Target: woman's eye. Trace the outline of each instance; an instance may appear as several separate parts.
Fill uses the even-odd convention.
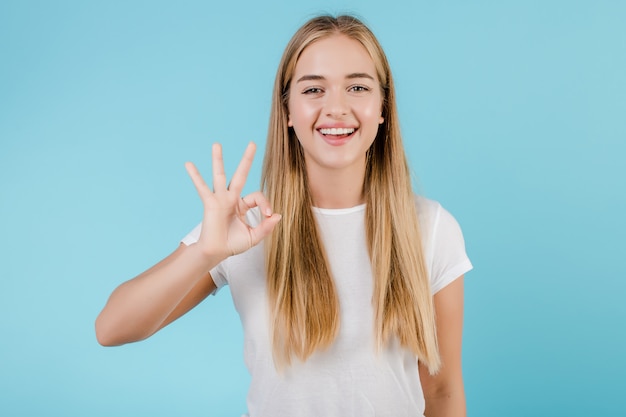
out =
[[[369,91],[369,88],[365,86],[360,85],[350,86],[350,91],[355,92],[362,92]]]
[[[303,94],[318,94],[322,92],[322,89],[320,88],[314,87],[310,87],[303,91]]]

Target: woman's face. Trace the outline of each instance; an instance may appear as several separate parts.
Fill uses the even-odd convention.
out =
[[[374,64],[367,51],[359,42],[342,35],[334,35],[312,43],[303,51],[296,65],[289,92],[288,111],[288,125],[293,128],[303,149],[308,172],[310,177],[320,170],[348,170],[353,169],[362,174],[365,168],[366,152],[376,137],[379,126],[383,121],[381,114],[382,108],[382,95]]]

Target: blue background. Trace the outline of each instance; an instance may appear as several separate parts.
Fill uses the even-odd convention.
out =
[[[260,151],[247,186],[249,192],[258,187],[274,75],[282,50],[295,29],[318,12],[353,12],[365,19],[386,49],[396,79],[403,132],[420,193],[440,201],[460,221],[475,270],[467,275],[464,370],[470,416],[613,416],[626,414],[625,260],[626,208],[626,3],[621,1],[420,1],[216,2],[114,1],[90,2],[2,1],[0,7],[0,415],[7,416],[238,416],[244,412],[248,378],[242,359],[241,330],[228,291],[224,291],[147,341],[118,348],[101,348],[96,342],[92,323],[112,290],[170,253],[201,217],[201,206],[182,164],[190,159],[210,174],[210,145],[217,140],[224,144],[228,172],[232,172],[248,140],[257,141]]]

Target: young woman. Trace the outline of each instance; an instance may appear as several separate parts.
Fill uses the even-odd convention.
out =
[[[192,163],[186,166],[205,208],[202,223],[186,236],[178,249],[154,267],[116,288],[96,322],[97,338],[102,345],[117,345],[144,339],[181,316],[225,284],[229,286],[244,329],[246,365],[253,376],[248,397],[249,416],[465,416],[465,403],[461,367],[461,344],[463,305],[463,276],[471,267],[457,222],[438,203],[414,195],[399,130],[394,91],[389,65],[376,37],[358,20],[349,16],[313,18],[297,31],[284,52],[276,77],[262,178],[262,191],[240,197],[256,148],[250,143],[229,185],[225,176],[220,145],[213,145],[213,189],[207,186]]]

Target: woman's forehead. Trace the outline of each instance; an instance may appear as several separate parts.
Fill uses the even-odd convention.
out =
[[[301,53],[296,63],[294,73],[294,78],[311,75],[326,77],[331,77],[346,76],[352,74],[367,74],[376,79],[378,78],[374,61],[367,50],[360,42],[345,35],[339,34],[335,34],[316,41],[308,45]]]

